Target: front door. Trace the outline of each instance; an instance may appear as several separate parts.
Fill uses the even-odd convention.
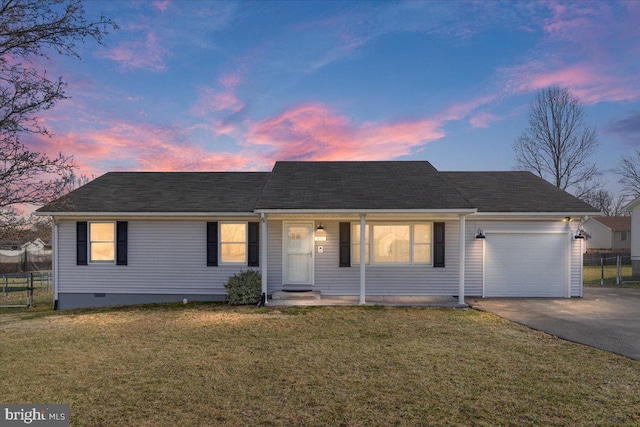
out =
[[[313,223],[284,223],[284,284],[299,285],[312,285],[313,279]]]

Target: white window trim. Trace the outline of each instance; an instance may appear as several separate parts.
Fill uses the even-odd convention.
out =
[[[116,264],[116,259],[117,255],[116,253],[117,247],[116,243],[117,239],[116,221],[92,221],[88,223],[87,236],[87,259],[89,264],[105,265],[112,264]],[[113,227],[113,232],[114,240],[112,241],[113,245],[113,260],[93,260],[91,256],[91,249],[93,241],[91,239],[91,228],[92,224],[111,224]],[[98,241],[97,239],[96,243],[107,243],[110,241]]]
[[[369,256],[364,265],[374,267],[426,267],[433,266],[433,261],[434,253],[433,249],[434,245],[433,222],[425,221],[414,222],[404,221],[396,222],[366,222],[370,232],[366,235],[369,249]],[[387,226],[406,225],[410,225],[410,263],[377,263],[373,261],[374,256],[372,246],[374,227],[378,225]],[[415,225],[430,225],[431,242],[427,243],[418,243],[419,245],[430,245],[430,259],[429,263],[420,263],[414,262],[414,253],[415,237],[414,235]],[[359,241],[354,243],[353,234],[353,226],[360,226],[360,222],[351,222],[352,229],[351,233],[351,253],[353,256],[353,248],[354,244],[359,244]],[[359,266],[361,262],[355,262],[352,260],[351,266]]]
[[[218,226],[218,265],[239,266],[248,266],[248,221],[219,221]],[[223,224],[245,224],[245,237],[244,241],[245,249],[245,257],[244,261],[240,262],[224,262],[222,259],[222,244],[240,244],[240,242],[222,242],[222,235],[221,230]]]

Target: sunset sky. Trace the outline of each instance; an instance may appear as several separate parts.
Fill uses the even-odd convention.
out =
[[[105,37],[106,47],[90,43],[78,47],[83,61],[56,56],[44,64],[50,76],[62,76],[68,83],[68,99],[42,117],[54,137],[24,139],[30,147],[74,155],[81,174],[94,175],[117,170],[182,171],[269,170],[275,160],[428,160],[439,170],[511,170],[515,165],[512,143],[527,125],[527,106],[537,90],[552,85],[566,86],[585,102],[587,122],[597,127],[601,143],[595,158],[610,189],[616,190],[614,169],[622,155],[640,147],[640,2],[381,2],[322,2],[96,1],[84,3],[89,19],[96,19],[102,11],[121,27]]]

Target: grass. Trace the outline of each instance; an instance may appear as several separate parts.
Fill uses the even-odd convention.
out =
[[[72,426],[136,425],[141,426],[287,426],[526,425],[640,425],[640,362],[568,342],[475,310],[376,307],[265,308],[235,307],[218,304],[189,304],[40,313],[36,318],[26,319],[28,312],[0,316],[1,355],[0,386],[4,403],[70,403]]]
[[[628,288],[633,288],[640,289],[640,283],[621,283],[620,285],[616,285],[616,281],[617,267],[614,265],[604,265],[604,286],[612,286]],[[601,282],[601,266],[583,266],[583,286],[599,286]],[[638,281],[640,279],[632,277],[632,266],[622,266],[621,271],[621,277],[622,281]]]

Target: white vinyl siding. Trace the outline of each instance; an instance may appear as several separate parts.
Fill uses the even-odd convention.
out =
[[[119,266],[114,263],[83,266],[76,266],[76,222],[69,220],[59,220],[59,292],[155,294],[227,294],[224,285],[229,277],[248,267],[239,265],[223,265],[216,267],[207,267],[206,258],[206,221],[225,221],[223,217],[204,220],[128,220],[128,266]],[[257,218],[242,218],[243,221],[257,221]]]
[[[640,260],[640,203],[632,209],[631,218],[631,235],[630,239],[631,253],[632,260]]]
[[[444,268],[435,268],[431,265],[367,266],[366,287],[366,295],[386,296],[417,295],[421,296],[438,295],[458,295],[458,240],[459,226],[457,221],[447,221],[445,228],[446,241],[445,248],[446,263]],[[325,229],[326,241],[315,241],[315,271],[313,288],[328,296],[359,295],[359,266],[339,267],[339,220],[329,221],[323,219],[322,223]],[[282,283],[282,221],[268,220],[268,294],[286,288]],[[317,246],[323,246],[323,254],[317,251]]]

